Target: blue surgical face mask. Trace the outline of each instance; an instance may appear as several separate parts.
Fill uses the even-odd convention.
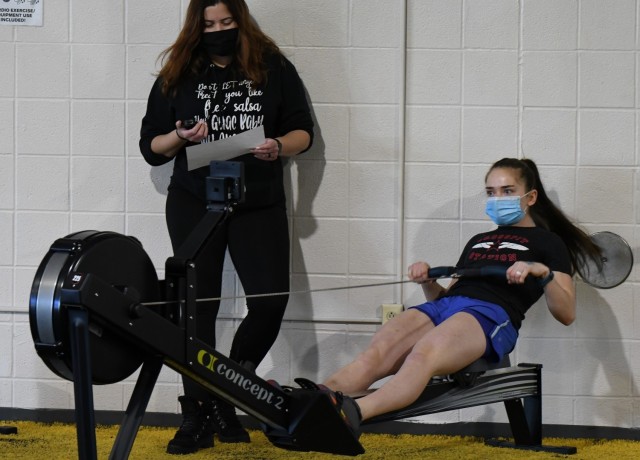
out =
[[[496,225],[503,226],[513,225],[519,222],[525,217],[526,213],[520,206],[520,200],[531,192],[527,192],[524,196],[488,197],[486,204],[486,213]]]

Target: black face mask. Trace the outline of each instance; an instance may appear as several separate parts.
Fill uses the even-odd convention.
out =
[[[234,54],[238,37],[239,28],[234,28],[211,32],[203,32],[201,40],[201,46],[206,50],[209,55],[222,56],[229,56]]]

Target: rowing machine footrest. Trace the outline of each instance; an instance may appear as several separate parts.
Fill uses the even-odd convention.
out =
[[[290,391],[289,426],[287,430],[277,429],[263,425],[263,431],[272,444],[283,449],[298,451],[313,451],[355,456],[364,453],[364,449],[358,440],[358,434],[352,432],[335,408],[331,401],[329,392],[301,389],[294,389]]]

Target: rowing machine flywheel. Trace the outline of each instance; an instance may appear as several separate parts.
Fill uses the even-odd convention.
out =
[[[160,299],[158,277],[152,262],[137,239],[112,232],[102,232],[90,230],[71,234],[55,241],[43,259],[36,273],[31,289],[29,310],[30,328],[37,352],[49,369],[62,378],[73,380],[68,322],[66,312],[67,308],[61,300],[61,287],[71,273],[93,274],[115,287],[135,292],[141,301],[155,301]],[[89,341],[93,384],[108,384],[120,381],[132,374],[142,364],[143,358],[141,351],[129,341],[113,332],[99,321],[89,316]]]

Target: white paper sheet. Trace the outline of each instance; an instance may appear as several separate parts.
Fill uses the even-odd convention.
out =
[[[223,161],[248,153],[249,150],[265,142],[264,129],[262,125],[258,127],[230,137],[221,139],[213,142],[204,143],[192,146],[186,148],[188,170],[192,170],[198,168],[209,165],[211,161]]]

